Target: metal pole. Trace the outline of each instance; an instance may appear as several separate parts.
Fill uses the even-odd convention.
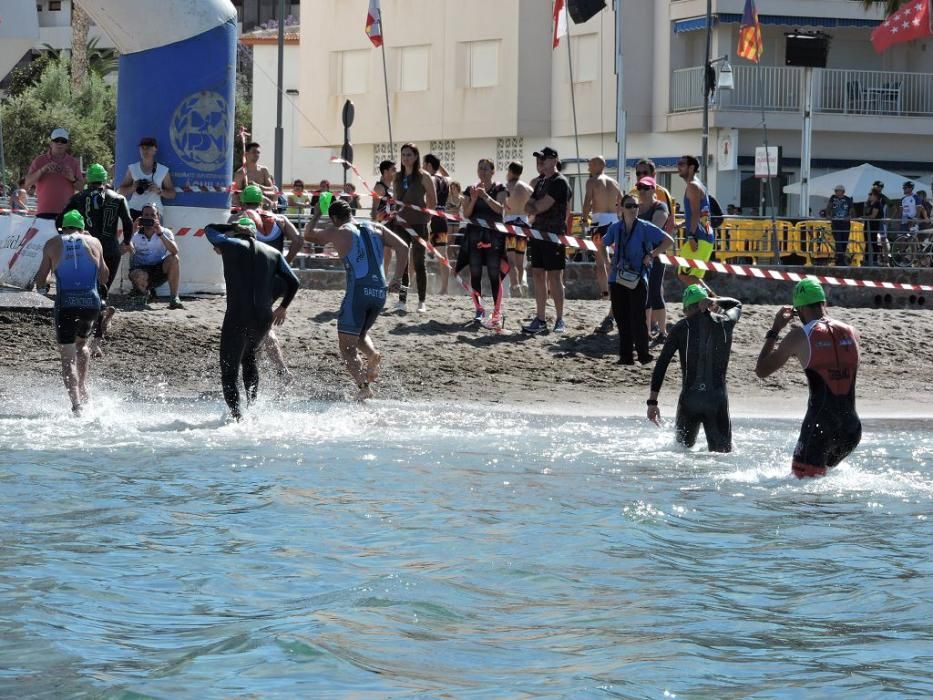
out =
[[[771,237],[773,256],[773,262],[780,265],[780,256],[779,243],[777,234],[776,215],[776,210],[777,206],[775,201],[773,179],[770,167],[768,136],[766,119],[764,89],[762,82],[761,64],[760,61],[756,63],[756,72],[762,119],[763,138],[765,147],[767,180],[768,184],[767,192],[769,196],[771,205],[770,209],[772,226]],[[764,189],[762,186],[762,194],[764,194]]]
[[[809,217],[809,182],[811,170],[812,122],[813,94],[813,67],[805,67],[804,72],[804,107],[801,154],[801,171],[800,216]]]
[[[274,178],[276,186],[281,188],[283,184],[282,179],[284,148],[283,112],[284,74],[284,46],[285,0],[279,0],[278,19],[278,62],[276,108],[275,144],[274,157]]]
[[[709,109],[710,85],[708,79],[708,72],[710,68],[712,33],[712,0],[707,0],[705,57],[702,82],[704,91],[703,102],[702,149],[701,162],[702,182],[708,186],[708,174],[707,170],[709,143]]]
[[[387,122],[390,147],[390,153],[394,154],[394,143],[392,131],[389,96],[385,47],[385,31],[382,13],[380,6],[379,15],[379,21],[383,39],[381,45],[385,93]]]
[[[617,148],[618,180],[624,191],[627,191],[625,179],[626,152],[626,116],[624,108],[623,59],[622,14],[623,0],[615,0],[615,68],[617,81],[616,90],[616,136]]]
[[[566,36],[570,83],[573,125],[577,165],[577,183],[582,189],[582,177],[576,108],[575,103],[575,95],[573,75],[573,67],[570,34],[569,28],[571,24],[568,5],[565,3],[564,8],[567,25],[567,32]],[[580,188],[574,188],[575,190]]]
[[[0,190],[6,193],[10,197],[11,209],[12,207],[12,194],[6,191],[5,170],[5,156],[3,140],[2,106],[0,104]]]

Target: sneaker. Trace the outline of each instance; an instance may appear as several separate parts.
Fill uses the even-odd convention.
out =
[[[476,309],[474,316],[474,322],[482,323],[485,318],[485,310],[481,307]]]
[[[179,297],[175,295],[171,300],[168,306],[169,310],[183,309],[185,308]]]
[[[395,311],[403,314],[407,312],[407,307],[406,302],[400,301],[395,304],[394,311]]]
[[[649,344],[649,349],[653,349],[665,343],[667,339],[667,333],[658,333],[654,335]]]
[[[148,293],[148,299],[150,302],[155,301],[158,299],[157,293],[155,288],[151,288]]]
[[[536,317],[526,326],[522,326],[522,331],[529,334],[535,334],[548,331],[548,329],[546,320],[541,320]]]
[[[638,357],[638,362],[643,365],[647,365],[654,361],[654,356],[650,354],[646,354],[646,355]]]
[[[595,330],[595,333],[600,334],[607,334],[612,332],[614,328],[614,318],[610,315],[605,318]]]
[[[566,332],[566,327],[564,322],[562,318],[556,320],[553,330],[554,334],[560,334]]]
[[[128,296],[131,299],[145,298],[147,296],[147,292],[138,289],[134,287],[129,293]]]
[[[423,302],[419,302],[417,309],[418,314],[419,313],[425,313],[427,310],[426,303],[422,301]]]

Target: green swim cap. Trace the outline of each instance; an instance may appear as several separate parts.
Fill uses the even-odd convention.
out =
[[[702,286],[694,284],[685,288],[683,293],[682,300],[684,309],[695,304],[704,299],[710,298],[709,297],[707,290]]]
[[[95,163],[88,167],[86,175],[86,181],[89,183],[97,183],[106,182],[107,178],[107,171],[101,164]]]
[[[319,208],[322,215],[328,215],[331,204],[333,200],[333,194],[330,192],[322,192],[319,197]]]
[[[83,217],[77,210],[70,210],[63,215],[62,224],[62,229],[73,229],[84,230],[85,226],[85,222]]]
[[[257,228],[255,222],[251,218],[247,217],[242,217],[237,221],[237,225],[241,227],[249,229],[256,233]]]
[[[250,185],[243,190],[240,196],[240,202],[247,204],[259,204],[262,202],[263,196],[262,190],[258,186]]]
[[[808,278],[798,282],[794,289],[793,296],[793,307],[796,308],[826,301],[826,295],[821,285],[814,280]]]

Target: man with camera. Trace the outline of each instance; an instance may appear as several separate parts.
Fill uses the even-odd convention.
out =
[[[118,273],[122,254],[129,251],[128,247],[133,230],[133,223],[127,201],[124,197],[105,185],[109,174],[101,164],[95,163],[88,167],[86,176],[87,188],[71,197],[62,212],[76,211],[82,215],[88,232],[100,242],[108,273],[107,282],[101,285],[98,291],[103,303],[107,301],[110,289]],[[107,305],[96,324],[91,350],[96,357],[101,355],[100,345],[115,311],[115,307]],[[123,249],[121,249],[118,229],[122,230]]]
[[[156,288],[168,281],[170,289],[170,298],[169,309],[183,309],[184,307],[178,295],[179,277],[179,267],[178,248],[171,230],[161,227],[157,205],[150,203],[144,205],[140,216],[136,221],[136,228],[131,243],[131,260],[129,277],[134,286],[134,293],[145,301],[147,296],[154,297]]]
[[[161,207],[164,200],[175,199],[176,192],[167,166],[156,161],[157,141],[154,137],[143,137],[139,144],[140,160],[128,166],[125,176],[119,187],[119,193],[129,197],[129,205],[133,220],[139,218],[145,204],[153,203]]]
[[[70,135],[65,128],[56,128],[51,132],[49,150],[35,158],[31,163],[25,179],[24,188],[28,190],[35,185],[37,200],[37,218],[55,219],[61,214],[63,206],[75,192],[83,187],[84,181],[78,160],[69,153]]]

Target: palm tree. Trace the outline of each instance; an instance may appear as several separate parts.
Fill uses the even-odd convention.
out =
[[[87,40],[90,21],[89,16],[77,2],[72,2],[71,28],[72,26],[71,57],[71,75],[73,92],[78,93],[86,82],[88,69],[88,61]]]

